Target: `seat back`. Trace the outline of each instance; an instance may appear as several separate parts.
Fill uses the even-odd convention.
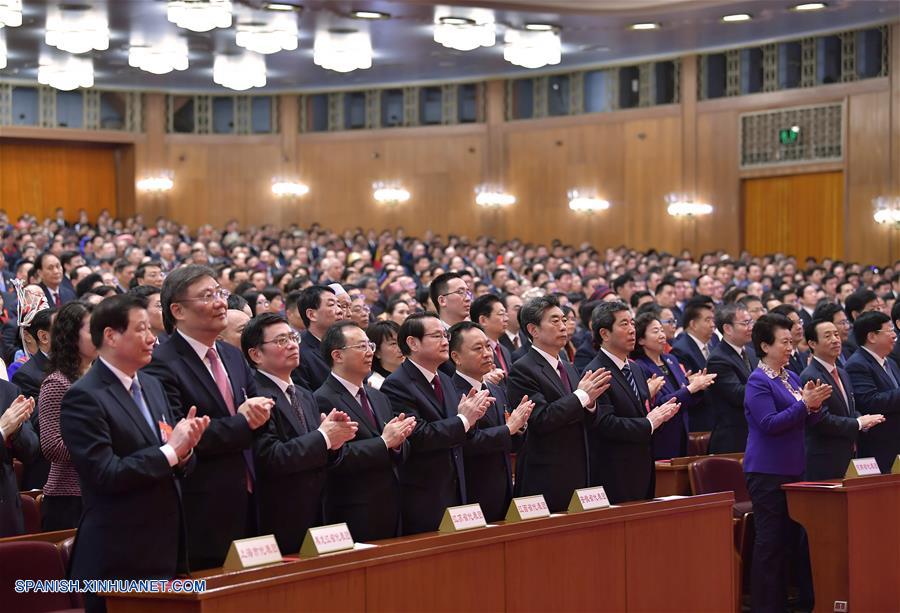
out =
[[[0,608],[4,611],[15,611],[25,613],[36,613],[72,608],[73,602],[71,595],[66,593],[16,592],[15,583],[17,579],[46,580],[59,580],[67,578],[56,544],[39,541],[20,541],[0,544]]]
[[[741,462],[736,459],[710,456],[696,460],[689,465],[689,477],[693,495],[729,491],[734,492],[735,502],[745,502],[750,500],[746,485],[744,474]]]
[[[41,531],[41,520],[39,506],[37,500],[28,494],[20,493],[21,508],[23,517],[24,533],[29,534],[37,533]]]
[[[708,450],[711,432],[690,432],[688,436],[687,451],[688,456],[708,455]]]

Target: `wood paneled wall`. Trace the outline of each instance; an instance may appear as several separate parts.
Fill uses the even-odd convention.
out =
[[[871,198],[881,194],[900,195],[900,25],[891,26],[891,74],[886,78],[707,101],[696,101],[696,57],[683,60],[681,104],[580,116],[506,122],[502,118],[504,88],[501,82],[489,82],[487,124],[299,135],[296,96],[281,96],[279,135],[240,137],[165,134],[164,95],[145,95],[145,133],[134,139],[135,179],[172,170],[176,189],[165,195],[136,194],[135,210],[150,218],[163,214],[193,226],[236,218],[243,224],[319,222],[337,230],[357,226],[382,228],[403,225],[410,233],[433,231],[546,241],[556,238],[576,244],[588,241],[599,247],[623,244],[640,248],[703,251],[721,248],[735,254],[744,247],[741,179],[830,171],[843,171],[844,197],[842,202],[843,258],[883,263],[900,257],[900,232],[873,223]],[[739,169],[739,115],[744,112],[841,101],[845,106],[845,153],[843,162],[748,171]],[[673,191],[716,205],[714,214],[686,223],[666,216],[664,196]],[[480,210],[474,203],[474,187],[485,180],[501,180],[519,201],[505,211]],[[567,191],[574,188],[591,189],[612,203],[611,210],[581,217],[568,209]],[[391,210],[373,203],[372,182],[380,180],[398,180],[412,193],[412,200]],[[310,184],[311,193],[302,199],[282,201],[270,194],[273,177],[296,177]]]
[[[13,220],[24,213],[30,213],[41,219],[54,216],[55,208],[62,207],[70,220],[77,218],[79,210],[84,208],[92,219],[104,208],[117,215],[117,168],[122,157],[118,146],[110,145],[13,140],[0,139],[0,206]],[[124,169],[121,174],[128,175]]]

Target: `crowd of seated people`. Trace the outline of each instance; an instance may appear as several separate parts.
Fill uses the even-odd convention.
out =
[[[74,578],[172,577],[176,572],[221,566],[233,539],[272,533],[285,553],[297,552],[308,527],[346,521],[356,541],[367,541],[436,530],[446,507],[478,501],[488,521],[501,520],[513,496],[543,494],[551,511],[565,511],[574,489],[602,484],[613,503],[650,499],[654,494],[656,460],[686,455],[689,432],[710,432],[710,452],[746,452],[747,483],[758,513],[754,581],[762,599],[781,601],[788,552],[803,546],[802,531],[788,519],[779,485],[789,480],[839,478],[852,457],[873,456],[885,472],[900,451],[900,353],[894,332],[900,320],[900,261],[886,268],[828,259],[799,262],[787,255],[670,254],[662,252],[448,235],[407,236],[402,229],[334,232],[319,226],[201,227],[194,232],[169,220],[115,219],[105,212],[92,222],[83,211],[75,221],[2,217],[0,387],[0,486],[0,537],[24,532],[18,489],[43,489],[42,525],[45,530],[79,528],[70,568]],[[88,608],[102,609],[102,598],[89,597]],[[20,480],[13,473],[13,458],[24,466]]]

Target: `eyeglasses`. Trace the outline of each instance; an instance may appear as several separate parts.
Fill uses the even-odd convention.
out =
[[[346,350],[351,349],[366,352],[366,351],[373,352],[375,351],[377,346],[374,342],[368,341],[370,342],[364,342],[354,345],[341,347],[342,350]]]
[[[463,299],[469,299],[471,300],[473,296],[472,292],[465,289],[459,288],[461,289],[455,291],[447,293],[440,295],[445,297],[454,294],[458,296]]]
[[[659,320],[661,324],[666,325],[675,325],[677,324],[677,320],[673,318],[669,319],[661,319]]]
[[[438,331],[440,332],[435,332],[423,335],[424,337],[428,337],[440,340],[441,339],[449,339],[450,337],[449,333],[445,331]]]
[[[368,306],[364,305],[355,305],[357,306],[352,306],[350,310],[351,310],[352,313],[368,313],[370,312],[370,308]]]
[[[287,348],[291,344],[299,345],[301,343],[301,339],[300,335],[294,332],[289,334],[281,335],[271,340],[262,342],[261,345],[270,344],[274,344],[281,348]]]
[[[223,288],[217,288],[217,289],[209,291],[196,298],[183,299],[176,302],[198,302],[206,304],[210,303],[211,301],[219,299],[227,301],[231,294],[231,292]]]
[[[747,319],[749,320],[738,321],[734,321],[735,326],[736,325],[740,325],[746,327],[751,327],[753,323],[752,319]]]

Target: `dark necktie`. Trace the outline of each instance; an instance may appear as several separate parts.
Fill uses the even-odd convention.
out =
[[[439,406],[443,411],[444,399],[442,388],[440,381],[439,375],[436,374],[432,380],[432,383],[437,401]]]
[[[899,387],[898,382],[893,373],[887,360],[885,360],[883,367],[892,384],[895,389]]]
[[[60,295],[58,291],[54,292],[52,292],[54,300],[55,305],[56,307],[60,307],[61,306],[61,302]]]
[[[630,365],[626,363],[622,368],[622,372],[626,379],[636,399],[640,402],[640,396]]]
[[[148,406],[143,396],[140,384],[136,376],[132,381],[130,392],[142,416],[148,425],[152,433],[158,438],[157,427],[152,417]]]
[[[495,359],[496,365],[500,367],[507,375],[509,371],[506,364],[502,354],[501,347],[498,342],[494,350]]]
[[[565,391],[567,394],[572,392],[571,382],[570,381],[567,373],[563,366],[562,361],[557,361],[557,369]]]
[[[309,430],[303,409],[301,405],[299,396],[294,385],[289,385],[287,388],[287,394],[290,400],[292,407],[297,415],[301,425],[301,430],[300,435],[306,434]]]
[[[362,387],[360,387],[357,394],[357,397],[364,412],[369,420],[370,425],[378,432],[377,421],[369,403],[367,395]]]
[[[748,356],[747,355],[746,350],[742,350],[741,353],[741,358],[748,374],[752,370],[750,361]]]

